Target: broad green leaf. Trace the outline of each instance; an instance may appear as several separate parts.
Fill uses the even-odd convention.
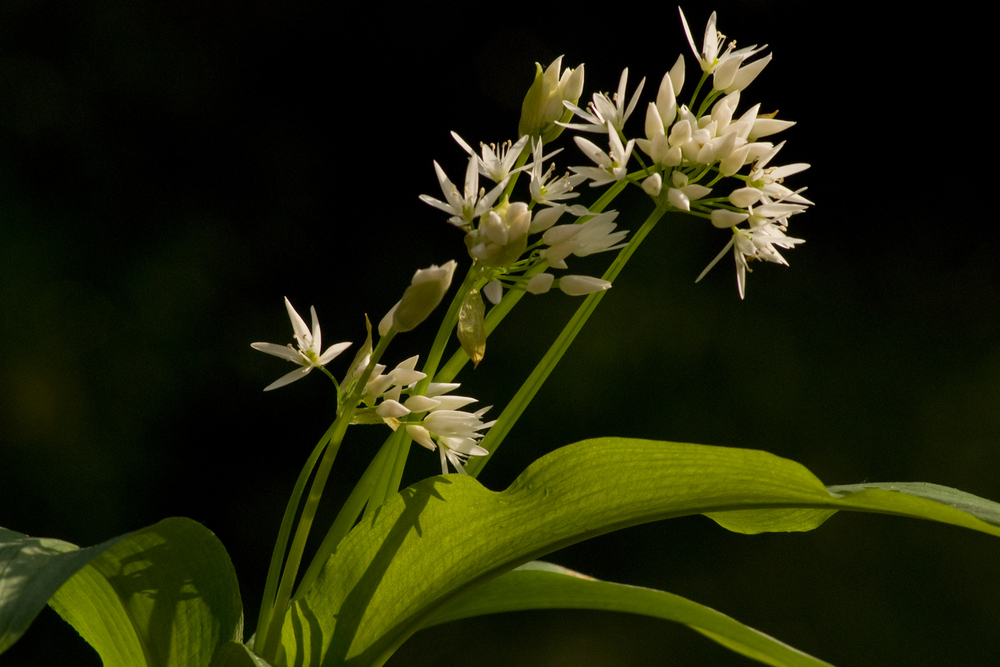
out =
[[[925,498],[877,488],[833,495],[802,465],[762,451],[616,438],[583,441],[552,452],[530,465],[506,491],[492,492],[468,476],[450,475],[430,478],[401,491],[363,521],[345,538],[309,591],[295,601],[284,619],[283,642],[289,665],[380,665],[404,640],[462,594],[522,564],[573,543],[639,523],[693,514],[730,512],[735,510],[846,509],[897,514],[945,522],[1000,536],[1000,528],[963,511]]]
[[[220,647],[213,657],[210,667],[271,667],[270,663],[254,653],[242,643],[238,641],[230,641]]]
[[[87,640],[101,656],[105,667],[183,667],[208,666],[217,649],[228,641],[242,639],[242,607],[235,573],[224,547],[210,531],[190,519],[171,518],[125,536],[91,560],[61,587],[50,601],[51,606]]]
[[[17,532],[0,528],[0,655],[10,648],[27,629],[36,616],[46,605],[54,593],[71,577],[95,557],[122,538],[118,537],[99,545],[83,549],[65,541],[43,538],[33,538]]]
[[[468,593],[433,617],[424,628],[442,623],[486,614],[533,609],[553,609],[564,608],[602,610],[638,614],[682,623],[735,651],[754,660],[777,667],[814,667],[830,664],[805,654],[765,634],[744,625],[724,614],[677,595],[652,589],[601,581],[551,563],[533,561],[500,576]]]

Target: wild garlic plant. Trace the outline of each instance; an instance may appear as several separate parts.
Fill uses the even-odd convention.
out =
[[[728,44],[712,13],[699,47],[682,12],[681,23],[697,67],[690,82],[689,57],[680,54],[647,100],[645,79],[631,88],[626,68],[614,93],[598,92],[583,107],[584,66],[564,67],[561,57],[537,71],[524,99],[516,137],[477,148],[453,132],[456,148],[469,156],[460,187],[433,161],[441,193],[419,196],[457,230],[450,261],[417,270],[397,302],[373,328],[370,321],[348,364],[349,341],[325,346],[315,307],[308,325],[287,297],[284,304],[293,332],[293,344],[253,343],[253,348],[296,365],[263,390],[281,389],[310,375],[325,374],[337,394],[330,425],[307,459],[291,494],[275,544],[256,627],[245,637],[236,575],[220,542],[190,519],[171,519],[90,548],[0,530],[0,652],[13,644],[46,602],[70,622],[110,665],[382,665],[413,632],[442,622],[541,606],[596,608],[645,614],[689,625],[735,652],[771,665],[827,665],[703,605],[663,592],[602,582],[536,558],[572,543],[637,523],[702,513],[730,531],[745,533],[813,530],[839,509],[929,518],[1000,536],[1000,504],[928,484],[870,484],[829,488],[796,463],[760,451],[605,437],[562,447],[536,461],[505,491],[490,491],[476,480],[635,251],[666,213],[690,216],[720,230],[722,247],[696,281],[731,252],[741,300],[754,261],[788,264],[781,253],[804,241],[787,234],[791,219],[813,204],[784,181],[809,168],[806,164],[781,165],[774,137],[794,124],[747,100],[748,88],[772,60],[765,47]],[[546,354],[499,413],[462,394],[458,376],[485,362],[488,338],[523,296],[583,299]],[[329,526],[314,526],[329,475],[351,426],[385,428],[386,438]],[[450,297],[428,353],[399,360],[390,343],[429,320]],[[399,488],[413,442],[438,455],[442,474]],[[611,205],[630,185],[644,192],[650,212],[632,232]],[[577,257],[606,254],[609,268],[600,276],[572,273]],[[320,547],[307,554],[307,539],[315,527],[324,530]]]

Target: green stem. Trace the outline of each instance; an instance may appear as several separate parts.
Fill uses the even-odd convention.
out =
[[[321,438],[303,467],[287,504],[273,552],[268,571],[256,632],[256,636],[263,637],[272,617],[281,569],[293,523],[307,482],[321,454],[329,441],[330,429]]]
[[[329,428],[323,439],[329,441],[318,467],[301,513],[271,610],[269,621],[261,646],[255,643],[255,652],[272,663],[276,658],[285,614],[314,518],[334,461],[352,418],[357,405],[360,401],[367,383],[375,366],[394,336],[391,330],[387,335],[381,338],[343,413]]]
[[[489,451],[488,455],[473,459],[466,467],[466,471],[472,476],[477,476],[495,452],[559,361],[607,292],[603,291],[588,295],[554,342],[546,354],[519,389],[480,444]],[[634,252],[667,210],[659,206],[649,216],[627,246],[622,249],[603,277],[606,281],[613,282]]]
[[[318,576],[322,568],[332,555],[341,541],[354,525],[369,499],[371,495],[376,475],[380,472],[386,460],[389,446],[388,440],[379,450],[366,469],[338,513],[297,587],[292,599],[297,599],[307,591]]]

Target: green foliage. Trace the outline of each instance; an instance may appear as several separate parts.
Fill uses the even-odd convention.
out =
[[[95,648],[106,667],[207,667],[217,649],[228,641],[242,639],[242,607],[235,573],[224,547],[210,531],[190,519],[172,518],[85,550],[57,540],[38,540],[8,531],[0,531],[0,628],[4,629],[0,651],[12,645],[47,602]]]
[[[103,551],[127,536],[112,539],[102,544],[83,549],[64,541],[42,538],[32,538],[17,532],[0,528],[0,654],[10,648],[27,629],[52,596],[66,581]]]
[[[293,602],[284,622],[283,641],[288,664],[359,665],[380,664],[411,634],[424,626],[464,594],[537,557],[582,540],[639,523],[704,512],[724,526],[743,532],[809,530],[840,509],[896,514],[944,522],[1000,536],[1000,526],[938,501],[947,496],[937,487],[899,485],[899,489],[870,488],[830,491],[802,465],[761,451],[606,437],[564,447],[536,461],[504,492],[491,492],[472,478],[454,475],[430,478],[401,491],[358,525],[341,543],[312,588]],[[963,503],[976,503],[983,518],[995,517],[998,505],[963,495]],[[731,646],[720,636],[704,633]]]
[[[538,561],[533,561],[500,576],[470,592],[432,618],[425,628],[441,623],[494,613],[532,609],[572,608],[624,612],[649,616],[682,623],[745,656],[776,667],[815,667],[829,664],[804,654],[717,611],[676,595],[652,589],[600,581],[554,564]]]
[[[222,646],[215,654],[211,663],[210,667],[271,667],[270,663],[254,653],[239,641],[230,641]]]

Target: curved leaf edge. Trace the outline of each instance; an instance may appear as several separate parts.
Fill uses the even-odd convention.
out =
[[[243,610],[237,577],[228,553],[218,537],[202,524],[184,517],[171,517],[132,532],[104,550],[65,582],[49,601],[49,605],[97,651],[106,667],[132,667],[138,665],[166,667],[206,667],[218,648],[232,640],[241,640],[243,632]]]
[[[105,551],[133,533],[127,533],[90,547],[82,548],[68,542],[51,538],[36,538],[11,530],[0,528],[0,655],[15,644],[62,585]]]
[[[749,627],[718,611],[674,594],[654,589],[599,580],[561,566],[541,561],[532,561],[500,576],[468,593],[433,617],[422,629],[448,622],[489,614],[540,609],[583,609],[636,614],[683,624],[736,653],[774,667],[829,667],[829,663],[808,655],[766,634]]]

